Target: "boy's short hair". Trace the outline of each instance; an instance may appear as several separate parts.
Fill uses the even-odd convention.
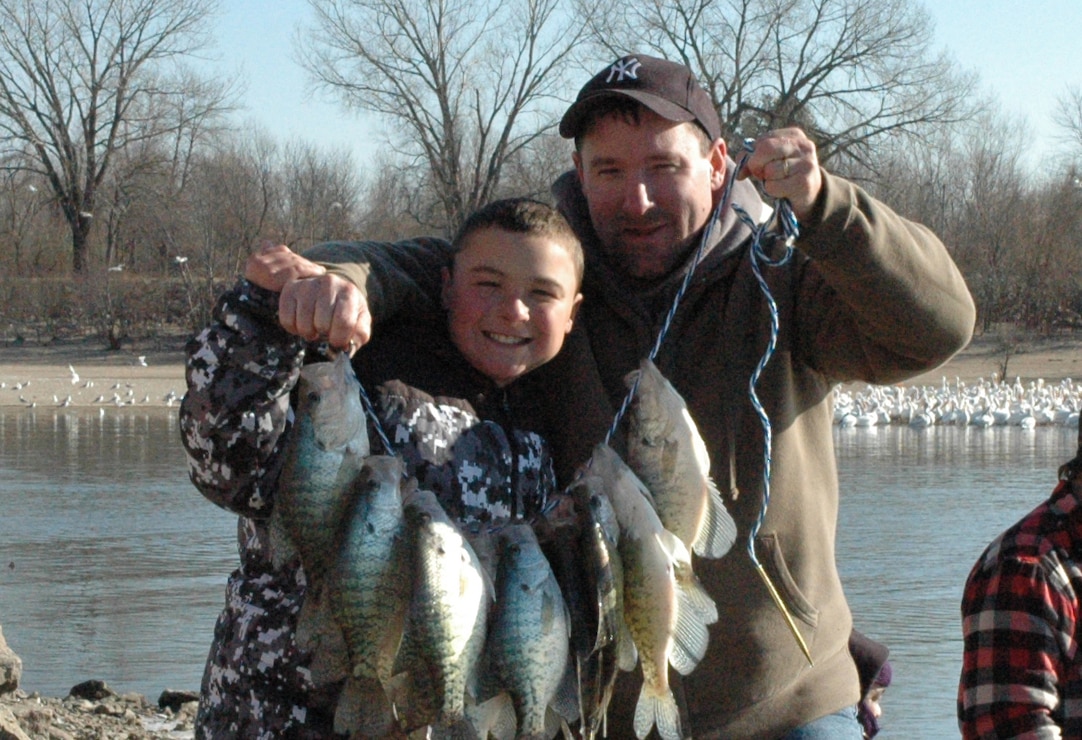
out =
[[[584,257],[580,240],[562,214],[552,206],[530,198],[509,198],[494,201],[473,212],[460,227],[452,242],[453,252],[457,254],[472,234],[487,228],[495,228],[510,232],[538,236],[550,239],[565,249],[572,259],[577,282],[576,289],[581,285],[584,268]]]

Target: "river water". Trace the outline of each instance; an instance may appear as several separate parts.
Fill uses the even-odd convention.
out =
[[[60,697],[79,681],[99,677],[119,691],[136,691],[155,699],[163,689],[197,689],[227,574],[236,566],[235,518],[204,500],[188,482],[174,410],[62,412],[0,409],[0,625],[8,644],[24,661],[22,689]],[[961,653],[958,607],[965,576],[987,542],[1049,494],[1055,482],[1056,468],[1075,452],[1076,431],[1062,428],[928,428],[884,427],[834,430],[843,495],[836,555],[858,629],[890,646],[895,679],[884,700],[883,738],[939,738],[956,736],[955,696]]]

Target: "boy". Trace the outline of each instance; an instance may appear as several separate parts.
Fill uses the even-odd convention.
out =
[[[570,331],[581,298],[582,254],[578,240],[558,212],[536,201],[513,199],[494,203],[471,215],[447,250],[448,259],[440,275],[442,305],[424,305],[411,312],[410,323],[389,319],[375,329],[373,340],[352,358],[360,381],[369,391],[391,444],[422,487],[434,491],[450,515],[466,525],[526,516],[540,510],[556,486],[551,457],[535,422],[543,391],[532,383],[529,372],[553,358]],[[202,685],[197,737],[275,736],[333,737],[333,712],[339,686],[313,687],[307,668],[308,655],[296,647],[293,637],[307,582],[298,561],[275,570],[267,550],[266,522],[273,504],[288,420],[289,395],[311,346],[280,328],[278,293],[290,270],[320,268],[279,247],[252,256],[244,280],[219,300],[213,323],[188,344],[188,392],[181,406],[180,422],[193,482],[208,499],[239,514],[240,567],[228,580],[226,605],[218,621]]]

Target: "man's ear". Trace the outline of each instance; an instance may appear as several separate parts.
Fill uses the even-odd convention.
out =
[[[577,150],[572,152],[573,163],[580,183],[583,181],[583,171],[581,153]]]
[[[711,176],[710,183],[712,191],[716,193],[723,189],[726,181],[727,161],[727,147],[724,139],[719,138],[712,144],[709,156],[711,167]]]

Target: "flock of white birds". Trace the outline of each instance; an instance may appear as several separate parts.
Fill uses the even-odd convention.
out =
[[[888,425],[906,425],[917,428],[939,425],[972,426],[976,427],[1013,426],[1032,429],[1038,426],[1063,426],[1077,428],[1079,423],[1079,410],[1082,406],[1082,384],[1076,384],[1069,378],[1053,383],[1046,383],[1042,378],[1024,384],[1018,377],[1012,382],[1003,382],[994,377],[990,380],[981,378],[971,384],[956,378],[952,383],[945,378],[940,385],[908,386],[873,386],[840,389],[836,392],[834,423],[843,428]]]

